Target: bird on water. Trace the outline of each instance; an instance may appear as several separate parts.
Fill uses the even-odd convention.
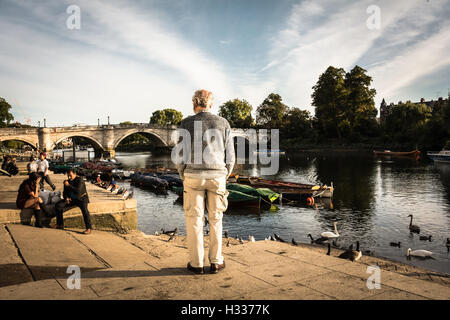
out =
[[[321,237],[330,239],[337,238],[340,236],[337,229],[337,222],[334,222],[334,232],[326,231],[328,232],[323,232],[321,233]]]
[[[411,218],[410,220],[410,224],[409,225],[410,232],[417,233],[419,234],[420,232],[420,227],[416,225],[412,224],[413,220],[413,216],[412,214],[407,216]]]

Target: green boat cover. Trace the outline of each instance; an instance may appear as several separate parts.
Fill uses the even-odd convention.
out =
[[[277,199],[279,198],[280,194],[275,192],[270,189],[266,188],[254,188],[248,185],[246,185],[235,183],[228,183],[227,185],[227,189],[229,190],[236,191],[250,195],[257,196],[259,196],[265,200],[270,202],[271,203]]]
[[[260,196],[259,194],[255,195],[253,195],[245,193],[238,191],[228,189],[229,194],[228,197],[228,201],[233,203],[246,201],[255,202],[259,201]],[[183,187],[179,187],[173,186],[172,189],[177,195],[182,195],[183,191]]]

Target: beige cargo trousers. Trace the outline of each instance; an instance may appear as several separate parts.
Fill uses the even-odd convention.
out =
[[[204,243],[203,230],[204,222],[205,202],[210,227],[209,236],[209,251],[208,256],[210,263],[219,264],[223,264],[222,247],[222,222],[223,212],[227,209],[228,203],[227,197],[229,192],[226,189],[226,176],[213,179],[197,179],[185,176],[183,183],[184,188],[183,199],[183,205],[185,212],[187,242],[190,258],[190,263],[192,267],[200,268],[204,266]]]

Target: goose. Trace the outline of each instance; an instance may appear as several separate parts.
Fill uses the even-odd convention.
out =
[[[359,240],[358,242],[357,240],[357,246],[356,250],[353,250],[353,244],[349,246],[349,248],[345,251],[339,255],[339,258],[346,259],[348,259],[352,261],[356,261],[360,259],[362,255],[362,253],[360,250]]]
[[[296,246],[298,246],[298,244],[294,239],[293,237],[292,240],[292,244]]]
[[[272,241],[276,241],[276,240],[271,234],[270,236],[270,240]]]
[[[205,214],[204,219],[204,224],[206,227],[209,223],[208,219]]]
[[[400,249],[401,245],[401,242],[390,242],[390,246],[397,247],[399,247]]]
[[[230,245],[230,241],[229,239],[226,245],[228,248]]]
[[[413,219],[413,215],[408,215],[408,217],[412,217],[411,218],[409,226],[410,232],[417,233],[419,234],[420,232],[420,227],[416,226],[418,225],[413,225],[412,223]]]
[[[332,244],[328,243],[328,248],[327,255],[330,255],[331,249],[331,245]]]
[[[431,243],[431,240],[432,236],[430,235],[428,236],[420,236],[419,239],[421,240],[430,241]]]
[[[281,242],[286,242],[286,241],[282,239],[279,235],[275,233],[274,235],[275,239]]]
[[[313,239],[313,238],[311,234],[307,234],[309,235],[307,236],[311,238],[311,243],[321,244],[326,243],[328,242],[328,238],[324,237],[316,238],[318,239]]]
[[[447,238],[446,247],[447,247],[447,251],[450,252],[450,238]]]
[[[170,231],[166,231],[163,229],[161,229],[162,233],[170,236],[176,235],[178,232],[178,228],[176,227],[175,229]]]
[[[255,242],[255,239],[253,235],[249,235],[249,241],[251,242]]]
[[[242,244],[244,244],[244,242],[242,238],[243,237],[239,238],[239,242]]]
[[[340,236],[337,230],[337,222],[334,222],[334,231],[336,232],[329,232],[331,231],[323,232],[321,233],[321,237],[327,238],[331,239],[329,238],[338,238]]]
[[[412,250],[410,247],[409,249],[408,247],[406,256],[408,257],[412,256],[424,258],[431,257],[432,253],[431,251],[421,249],[419,250]]]

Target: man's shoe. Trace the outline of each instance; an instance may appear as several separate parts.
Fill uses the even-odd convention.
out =
[[[188,262],[187,267],[188,270],[197,274],[204,274],[204,267],[195,267],[191,266],[190,262]]]
[[[225,262],[224,260],[222,264],[217,264],[211,263],[210,273],[217,273],[225,268]]]
[[[87,230],[83,231],[83,234],[87,235],[91,233],[91,229],[85,229]]]

